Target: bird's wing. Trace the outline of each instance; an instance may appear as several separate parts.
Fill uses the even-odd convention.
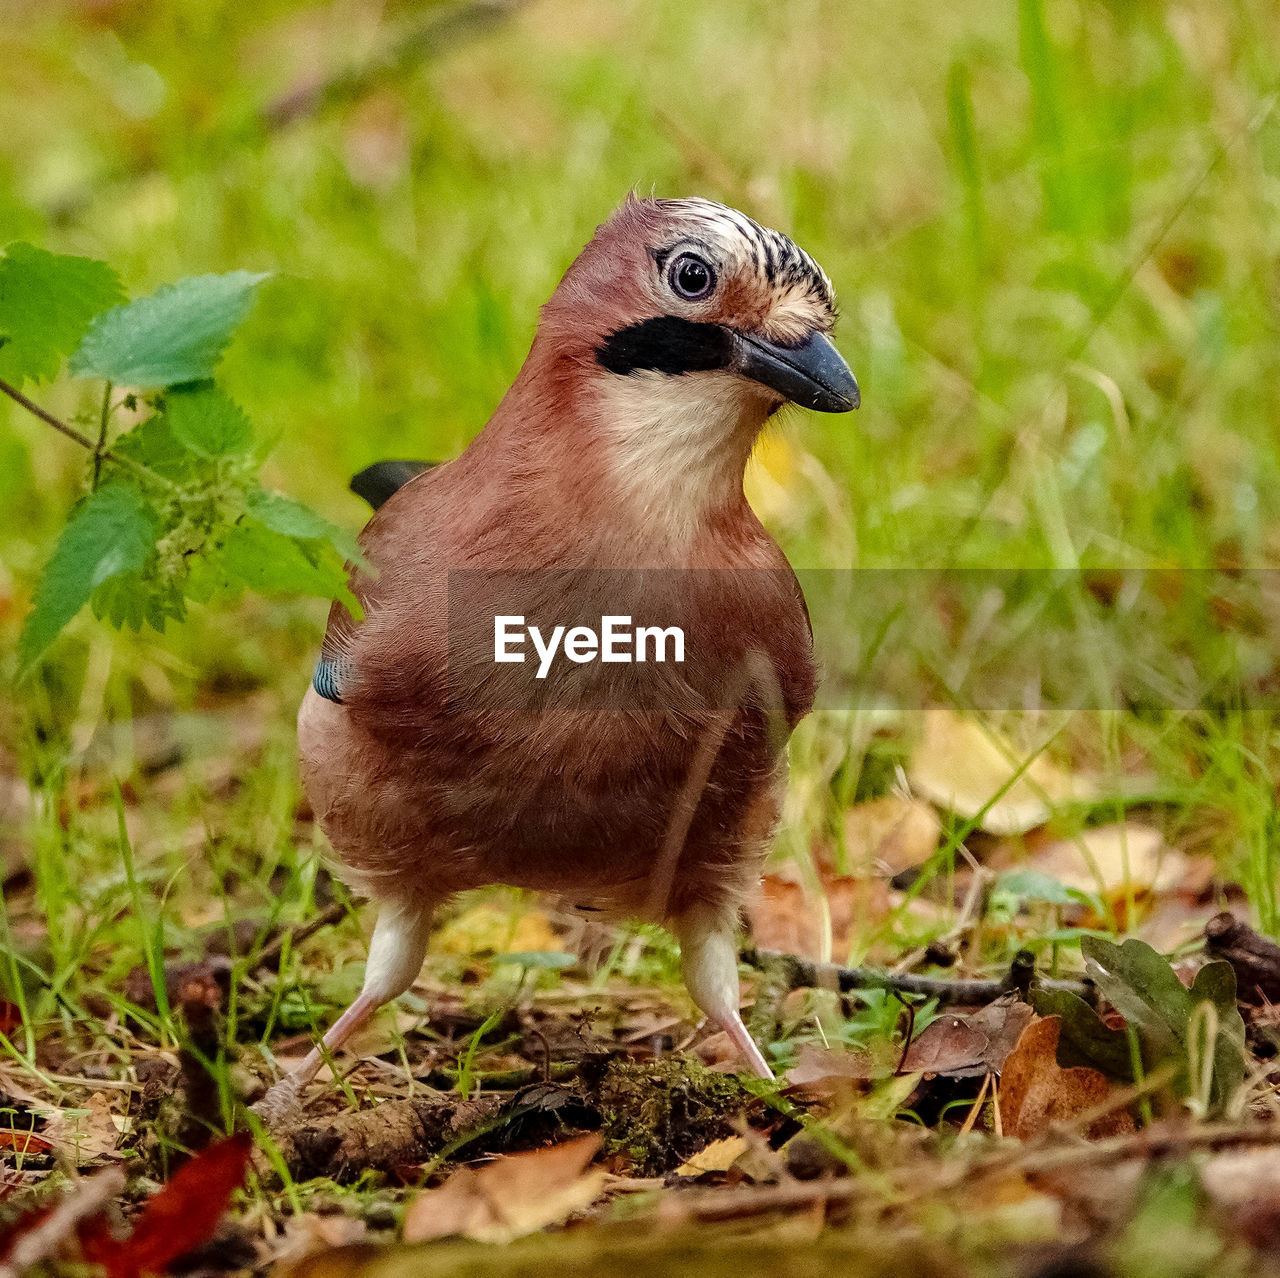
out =
[[[377,510],[396,492],[411,480],[439,463],[416,460],[384,460],[373,464],[360,471],[350,481],[350,489]]]

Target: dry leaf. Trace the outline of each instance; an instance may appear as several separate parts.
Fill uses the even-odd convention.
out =
[[[812,1087],[833,1080],[867,1081],[892,1074],[896,1061],[877,1062],[870,1050],[863,1048],[837,1050],[811,1043],[800,1046],[796,1064],[787,1073],[787,1083],[792,1086]],[[890,1048],[896,1053],[897,1049],[890,1044]]]
[[[1041,753],[1024,768],[1029,752],[1015,745],[993,729],[962,718],[944,707],[925,710],[923,738],[909,762],[908,773],[913,790],[937,805],[967,820],[980,817],[979,828],[998,835],[1022,834],[1044,823],[1058,804],[1086,800],[1097,796],[1097,783],[1091,778],[1071,774]]]
[[[982,1072],[981,1063],[988,1046],[987,1036],[972,1026],[966,1018],[946,1012],[933,1021],[913,1039],[903,1061],[903,1069],[908,1072],[921,1072],[927,1075],[944,1074],[951,1075]]]
[[[599,1196],[607,1176],[603,1169],[588,1167],[602,1140],[594,1134],[528,1153],[503,1156],[477,1169],[463,1167],[438,1188],[422,1192],[409,1205],[404,1218],[403,1238],[411,1242],[461,1235],[483,1242],[505,1243],[563,1221],[575,1212],[586,1208]]]
[[[749,1147],[745,1138],[741,1136],[733,1136],[711,1142],[676,1169],[675,1175],[686,1177],[694,1177],[710,1172],[727,1172],[739,1157],[746,1153]]]
[[[84,1108],[76,1110],[48,1109],[41,1111],[47,1121],[42,1133],[77,1165],[114,1155],[122,1137],[131,1130],[131,1120],[125,1115],[117,1114],[112,1110],[109,1097],[98,1091],[90,1096]]]
[[[381,1008],[370,1022],[354,1033],[341,1050],[341,1054],[361,1059],[377,1056],[396,1050],[405,1035],[423,1024],[423,1016],[396,1005]]]
[[[1266,1146],[1260,1148],[1228,1150],[1216,1153],[1205,1162],[1200,1172],[1201,1182],[1206,1193],[1217,1206],[1233,1209],[1246,1206],[1263,1197],[1280,1204],[1280,1147]]]
[[[857,874],[880,874],[890,877],[904,870],[921,865],[938,849],[941,832],[941,822],[936,812],[928,804],[898,795],[889,795],[853,806],[844,816],[845,845],[850,867]]]
[[[1029,1005],[1011,993],[967,1016],[950,1013],[943,1014],[929,1024],[912,1042],[903,1061],[903,1070],[956,1078],[975,1077],[988,1073],[999,1073],[1034,1014]]]
[[[1181,853],[1169,848],[1159,830],[1145,824],[1120,822],[1083,830],[1076,838],[1051,843],[1033,857],[1030,866],[1066,887],[1089,893],[1099,893],[1109,898],[1132,892],[1168,891],[1178,887],[1187,870],[1187,858]]]
[[[467,955],[560,951],[562,945],[545,912],[539,909],[523,909],[516,913],[510,905],[482,902],[448,922],[432,938],[432,952]]]
[[[1061,1017],[1053,1016],[1034,1019],[1023,1031],[1013,1051],[1008,1056],[1001,1075],[1000,1106],[1004,1134],[1028,1140],[1058,1123],[1067,1122],[1105,1102],[1114,1091],[1111,1082],[1098,1071],[1083,1065],[1066,1069],[1057,1064],[1056,1053],[1061,1027]],[[1095,1139],[1135,1130],[1129,1111],[1121,1108],[1098,1119],[1088,1126],[1086,1134]]]
[[[849,952],[857,935],[880,922],[890,912],[888,890],[883,881],[835,875],[824,877],[822,884],[823,903],[816,902],[802,885],[779,875],[770,874],[763,877],[760,893],[749,908],[753,936],[758,946],[823,961]]]
[[[108,1278],[140,1278],[144,1275],[165,1273],[170,1262],[211,1238],[232,1195],[244,1182],[253,1147],[249,1133],[241,1132],[211,1144],[184,1164],[157,1194],[152,1195],[136,1218],[130,1235],[122,1240],[114,1237],[104,1220],[94,1220],[81,1228],[81,1246],[84,1259],[103,1268]]]
[[[336,1248],[357,1243],[363,1240],[368,1230],[364,1221],[344,1215],[320,1215],[313,1212],[303,1212],[287,1216],[284,1222],[284,1238],[276,1241],[271,1258],[277,1271],[311,1256],[330,1252]]]

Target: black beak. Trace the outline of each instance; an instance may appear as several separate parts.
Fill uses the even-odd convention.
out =
[[[821,333],[814,333],[798,345],[786,346],[769,342],[757,336],[734,332],[730,369],[776,391],[787,399],[803,407],[824,412],[845,412],[860,407],[860,393],[856,380],[845,361],[828,337]]]

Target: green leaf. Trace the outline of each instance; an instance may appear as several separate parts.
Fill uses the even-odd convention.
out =
[[[25,379],[41,380],[55,377],[62,359],[75,348],[93,317],[122,299],[123,293],[117,273],[105,263],[88,258],[50,253],[25,243],[10,244],[0,262],[0,378],[20,386]]]
[[[145,623],[157,631],[163,631],[169,620],[182,620],[186,613],[185,602],[181,591],[173,583],[156,580],[154,573],[121,573],[102,583],[93,593],[90,603],[95,616],[119,629],[126,627],[139,632]]]
[[[222,549],[221,561],[225,571],[236,580],[263,594],[305,594],[339,599],[349,607],[359,607],[348,587],[345,568],[337,553],[324,543],[301,541],[272,529],[252,516],[246,516],[231,530]]]
[[[1153,1048],[1158,1056],[1166,1057],[1176,1052],[1183,1041],[1192,1009],[1191,996],[1166,959],[1145,943],[1132,937],[1119,947],[1096,936],[1082,938],[1081,948],[1086,961],[1086,970],[1103,994]]]
[[[1209,1102],[1214,1112],[1224,1110],[1244,1080],[1244,1024],[1237,1007],[1234,972],[1226,961],[1211,962],[1199,971],[1190,990],[1183,986],[1167,960],[1146,944],[1132,937],[1119,947],[1093,935],[1080,941],[1088,973],[1102,992],[1140,1036],[1144,1061],[1154,1064],[1172,1060],[1180,1062],[1182,1068],[1176,1084],[1184,1093],[1192,1084],[1189,1072],[1190,1028],[1193,1015],[1200,1004],[1210,1003],[1216,1012],[1217,1034],[1213,1047],[1214,1069]]]
[[[166,478],[179,482],[190,480],[200,474],[203,469],[211,470],[200,457],[194,454],[175,437],[169,419],[163,414],[155,414],[119,437],[112,443],[112,453],[136,462]]]
[[[201,383],[189,388],[174,390],[166,395],[165,414],[173,437],[188,450],[202,457],[213,458],[246,454],[253,445],[253,428],[245,414],[229,396],[211,383]]]
[[[129,484],[111,483],[85,498],[74,510],[58,542],[36,590],[33,608],[26,621],[19,643],[19,661],[24,673],[31,669],[58,634],[103,583],[119,574],[140,571],[149,559],[155,546],[156,521],[143,493]]]
[[[351,561],[363,562],[363,553],[357,539],[345,530],[333,524],[305,505],[281,494],[258,490],[249,496],[249,508],[253,515],[269,528],[288,537],[329,542]]]
[[[1245,1027],[1236,999],[1236,974],[1230,963],[1224,960],[1215,960],[1205,964],[1197,973],[1190,992],[1191,1001],[1194,1006],[1208,1001],[1217,1012],[1218,1034],[1214,1049],[1214,1074],[1211,1101],[1220,1108],[1226,1105],[1242,1086],[1246,1077],[1245,1050]]]
[[[996,885],[997,890],[1024,900],[1034,900],[1052,904],[1067,905],[1078,904],[1083,896],[1078,890],[1070,889],[1044,873],[1031,869],[1022,869],[1004,873],[999,878]]]
[[[210,379],[233,333],[248,311],[255,287],[267,276],[238,270],[227,274],[189,277],[162,288],[150,296],[108,311],[94,320],[70,363],[72,375],[104,378],[118,384],[143,387],[164,386]]]
[[[1033,988],[1029,996],[1035,1010],[1040,1016],[1058,1015],[1061,1019],[1061,1030],[1056,1057],[1058,1064],[1065,1068],[1082,1065],[1098,1069],[1112,1078],[1128,1083],[1134,1082],[1133,1065],[1128,1036],[1123,1030],[1112,1029],[1103,1023],[1094,1008],[1071,991]]]

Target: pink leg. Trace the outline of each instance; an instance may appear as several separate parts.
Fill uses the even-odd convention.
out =
[[[378,917],[371,940],[363,990],[324,1035],[319,1046],[313,1049],[293,1072],[273,1085],[253,1109],[269,1127],[275,1127],[300,1116],[300,1090],[315,1078],[328,1055],[336,1054],[379,1008],[409,988],[421,969],[429,936],[432,908],[415,902],[385,905]]]
[[[731,914],[701,906],[695,907],[673,921],[673,929],[681,945],[682,969],[687,988],[696,1005],[715,1023],[726,1032],[741,1054],[746,1067],[762,1078],[773,1079],[773,1073],[742,1021],[739,1009],[740,992],[737,970],[736,926]]]
[[[315,1047],[290,1076],[299,1089],[315,1078],[326,1058],[335,1055],[359,1029],[364,1026],[380,1005],[369,995],[361,993],[340,1016],[322,1037],[320,1046]]]

